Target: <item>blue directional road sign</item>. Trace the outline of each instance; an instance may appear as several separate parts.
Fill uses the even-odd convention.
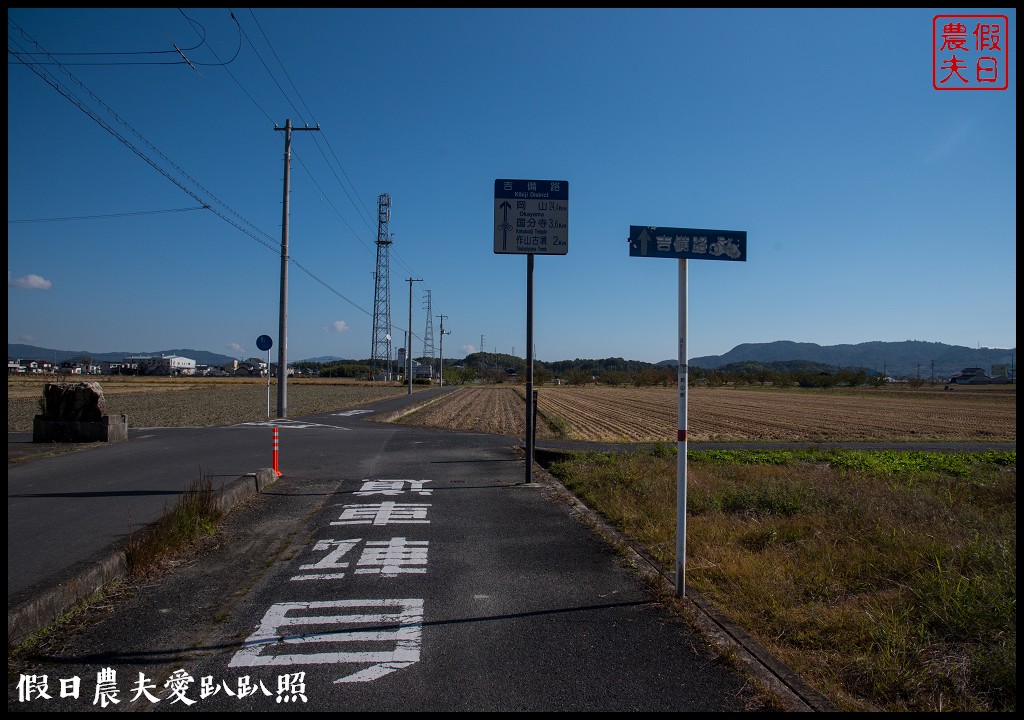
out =
[[[568,182],[555,180],[522,180],[496,179],[495,184],[495,220],[494,253],[499,254],[532,254],[565,255],[568,250]]]
[[[694,259],[740,261],[746,261],[747,231],[734,231],[705,229],[638,226],[630,225],[629,252],[630,256],[684,259]]]

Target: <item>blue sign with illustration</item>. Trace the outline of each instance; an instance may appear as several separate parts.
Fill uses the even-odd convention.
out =
[[[740,231],[644,226],[630,226],[629,247],[629,256],[683,259],[697,259],[739,261],[746,261],[747,231]]]

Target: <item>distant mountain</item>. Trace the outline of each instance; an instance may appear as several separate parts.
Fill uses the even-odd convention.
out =
[[[1015,349],[972,348],[924,341],[880,342],[826,346],[788,341],[778,341],[769,343],[741,344],[723,355],[696,357],[689,360],[690,365],[710,369],[743,362],[774,363],[784,361],[805,361],[843,368],[861,367],[878,371],[891,376],[910,377],[947,377],[967,367],[979,367],[990,373],[992,365],[1015,363]]]
[[[946,378],[967,367],[978,367],[991,374],[993,365],[1014,365],[1016,349],[972,348],[925,341],[875,342],[827,346],[789,341],[777,341],[768,343],[751,343],[738,345],[724,355],[689,358],[690,366],[711,369],[739,364],[758,363],[777,369],[797,369],[820,365],[832,368],[863,368],[896,377]],[[196,360],[197,364],[219,366],[238,358],[210,352],[188,349],[177,349],[147,352],[96,352],[56,350],[27,345],[8,343],[9,359],[63,361],[89,357],[95,362],[123,360],[127,356],[150,355],[179,355]],[[596,371],[620,370],[629,372],[651,366],[647,363],[617,358],[600,360],[549,361],[541,364],[557,371],[577,366]],[[471,364],[476,361],[521,368],[524,360],[511,356],[477,353],[460,362]],[[352,360],[331,356],[322,356],[294,362],[369,364],[369,360]],[[671,358],[655,364],[673,366],[678,362]],[[446,358],[445,363],[460,361]]]
[[[764,361],[756,360],[745,360],[716,365],[712,368],[707,366],[690,362],[691,366],[719,370],[725,372],[757,371],[766,369],[774,372],[797,373],[818,373],[823,372],[834,373],[840,369],[838,366],[800,359],[798,360]],[[655,365],[659,367],[669,367],[676,368],[677,360],[664,360]]]
[[[57,350],[22,344],[8,344],[8,355],[9,359],[19,358],[23,360],[44,360],[60,362],[80,360],[84,358],[91,358],[94,363],[120,361],[130,356],[150,356],[177,355],[195,360],[197,364],[203,365],[220,366],[238,358],[206,351],[187,349],[174,349],[158,351],[136,352],[113,352],[99,353],[81,350],[70,351],[66,350]]]

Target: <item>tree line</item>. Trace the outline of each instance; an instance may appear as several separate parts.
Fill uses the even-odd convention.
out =
[[[810,361],[783,361],[768,363],[748,361],[716,368],[688,367],[688,382],[691,387],[751,386],[824,388],[846,386],[883,386],[890,380],[870,368],[840,368]],[[582,385],[593,384],[642,387],[675,385],[677,381],[676,364],[667,362],[656,364],[614,357],[602,359],[579,359],[548,362],[534,361],[534,382],[539,385],[550,384]],[[443,366],[444,384],[497,383],[521,382],[525,380],[525,359],[510,355],[498,353],[474,353],[461,360],[446,359]],[[345,361],[321,363],[305,361],[294,365],[313,375],[325,377],[370,378],[372,365],[367,361]],[[912,378],[907,381],[911,385],[925,384],[922,380]],[[416,358],[421,364],[431,364],[431,358]],[[433,364],[436,369],[440,363],[435,358]]]

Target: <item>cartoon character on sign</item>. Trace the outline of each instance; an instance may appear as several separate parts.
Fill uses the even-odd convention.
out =
[[[723,237],[718,237],[710,246],[709,250],[710,254],[717,257],[722,255],[726,255],[733,259],[739,258],[740,254],[738,243],[732,240],[729,240]]]

